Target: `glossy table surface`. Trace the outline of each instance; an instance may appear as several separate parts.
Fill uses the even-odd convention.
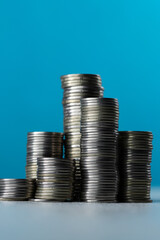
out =
[[[146,204],[138,203],[140,204],[120,203],[111,204],[79,203],[60,203],[14,202],[0,202],[0,239],[5,240],[11,239],[20,240],[32,239],[37,240],[57,240],[61,239],[78,240],[86,239],[99,240],[99,239],[112,240],[116,239],[121,240],[133,240],[144,239],[146,240],[151,239],[156,240],[160,239],[160,188],[152,188],[152,195],[153,203]]]

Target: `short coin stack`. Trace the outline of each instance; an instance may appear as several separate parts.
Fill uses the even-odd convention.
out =
[[[153,136],[151,132],[125,131],[123,132],[119,132],[119,155],[118,159],[119,175],[120,179],[118,199],[122,202],[150,202],[151,174],[151,165],[150,167],[152,156],[152,142]]]
[[[27,159],[26,172],[26,176],[27,178],[36,179],[37,177],[37,158],[40,157],[55,157],[62,158],[63,152],[63,135],[62,133],[50,132],[30,132],[28,133],[27,144]]]
[[[81,197],[83,201],[92,202],[116,202],[117,186],[117,170],[116,166],[117,148],[118,127],[119,113],[119,107],[117,99],[104,98],[87,98],[81,100],[81,141],[81,161],[82,183],[82,192]]]
[[[80,132],[81,120],[81,99],[88,97],[103,97],[103,92],[104,90],[102,86],[101,78],[99,75],[89,74],[68,74],[70,75],[65,75],[61,77],[62,87],[64,90],[63,98],[64,118],[64,122],[65,144],[65,157],[68,159],[74,160],[75,164],[74,190],[74,200],[80,200],[81,179],[80,160],[80,140],[81,136]]]
[[[72,198],[73,178],[73,163],[67,159],[49,158],[38,158],[38,170],[37,175],[38,175],[36,192],[35,197],[35,201],[70,201]]]
[[[26,200],[30,198],[32,198],[33,195],[35,190],[35,181],[30,179],[0,179],[0,200],[7,201],[11,200],[12,201],[17,201]]]

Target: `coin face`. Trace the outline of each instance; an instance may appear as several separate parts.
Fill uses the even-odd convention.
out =
[[[123,131],[119,133],[118,144],[118,163],[120,182],[119,186],[118,197],[119,201],[126,202],[151,202],[150,198],[151,180],[151,165],[150,165],[152,157],[152,151],[153,147],[152,144],[153,136],[151,132],[129,131]]]

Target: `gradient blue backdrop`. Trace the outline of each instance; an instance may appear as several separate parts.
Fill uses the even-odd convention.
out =
[[[99,73],[102,77],[103,85],[105,89],[105,97],[115,97],[119,99],[120,107],[120,130],[149,130],[154,132],[154,145],[152,169],[153,185],[160,185],[160,77],[160,0],[116,0],[112,1],[100,0],[83,0],[79,1],[71,0],[29,0],[25,1],[19,0],[0,0],[0,6],[0,130],[0,177],[25,177],[26,136],[28,131],[63,131],[63,121],[62,94],[60,75],[70,73]]]

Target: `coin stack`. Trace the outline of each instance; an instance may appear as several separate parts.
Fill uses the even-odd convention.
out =
[[[0,200],[7,201],[11,200],[12,201],[17,201],[26,200],[30,198],[32,198],[33,195],[35,190],[35,181],[31,179],[0,179]]]
[[[117,168],[116,164],[117,152],[118,125],[119,115],[119,107],[117,99],[109,98],[87,98],[81,100],[81,162],[82,184],[82,188],[81,197],[83,201],[90,202],[115,202],[117,193]]]
[[[63,135],[62,133],[50,132],[29,132],[28,134],[27,141],[27,159],[26,172],[26,176],[27,178],[36,179],[37,177],[37,158],[40,157],[56,157],[61,158],[63,154]]]
[[[64,90],[63,98],[64,120],[65,145],[65,157],[74,161],[75,166],[74,183],[74,201],[80,201],[81,181],[80,158],[80,140],[81,136],[80,132],[81,118],[81,99],[88,97],[103,97],[103,93],[104,89],[102,86],[101,78],[99,75],[89,74],[68,74],[70,75],[65,75],[61,77],[62,87]]]
[[[70,201],[72,198],[73,178],[73,162],[66,159],[50,158],[44,157],[46,158],[38,158],[38,167],[37,178],[38,176],[37,183],[37,187],[35,197],[35,201]]]
[[[153,136],[151,132],[133,131],[123,131],[119,132],[118,149],[119,154],[118,155],[118,162],[119,176],[120,180],[118,198],[120,202],[150,202],[151,175],[151,171],[152,149],[152,142]]]

